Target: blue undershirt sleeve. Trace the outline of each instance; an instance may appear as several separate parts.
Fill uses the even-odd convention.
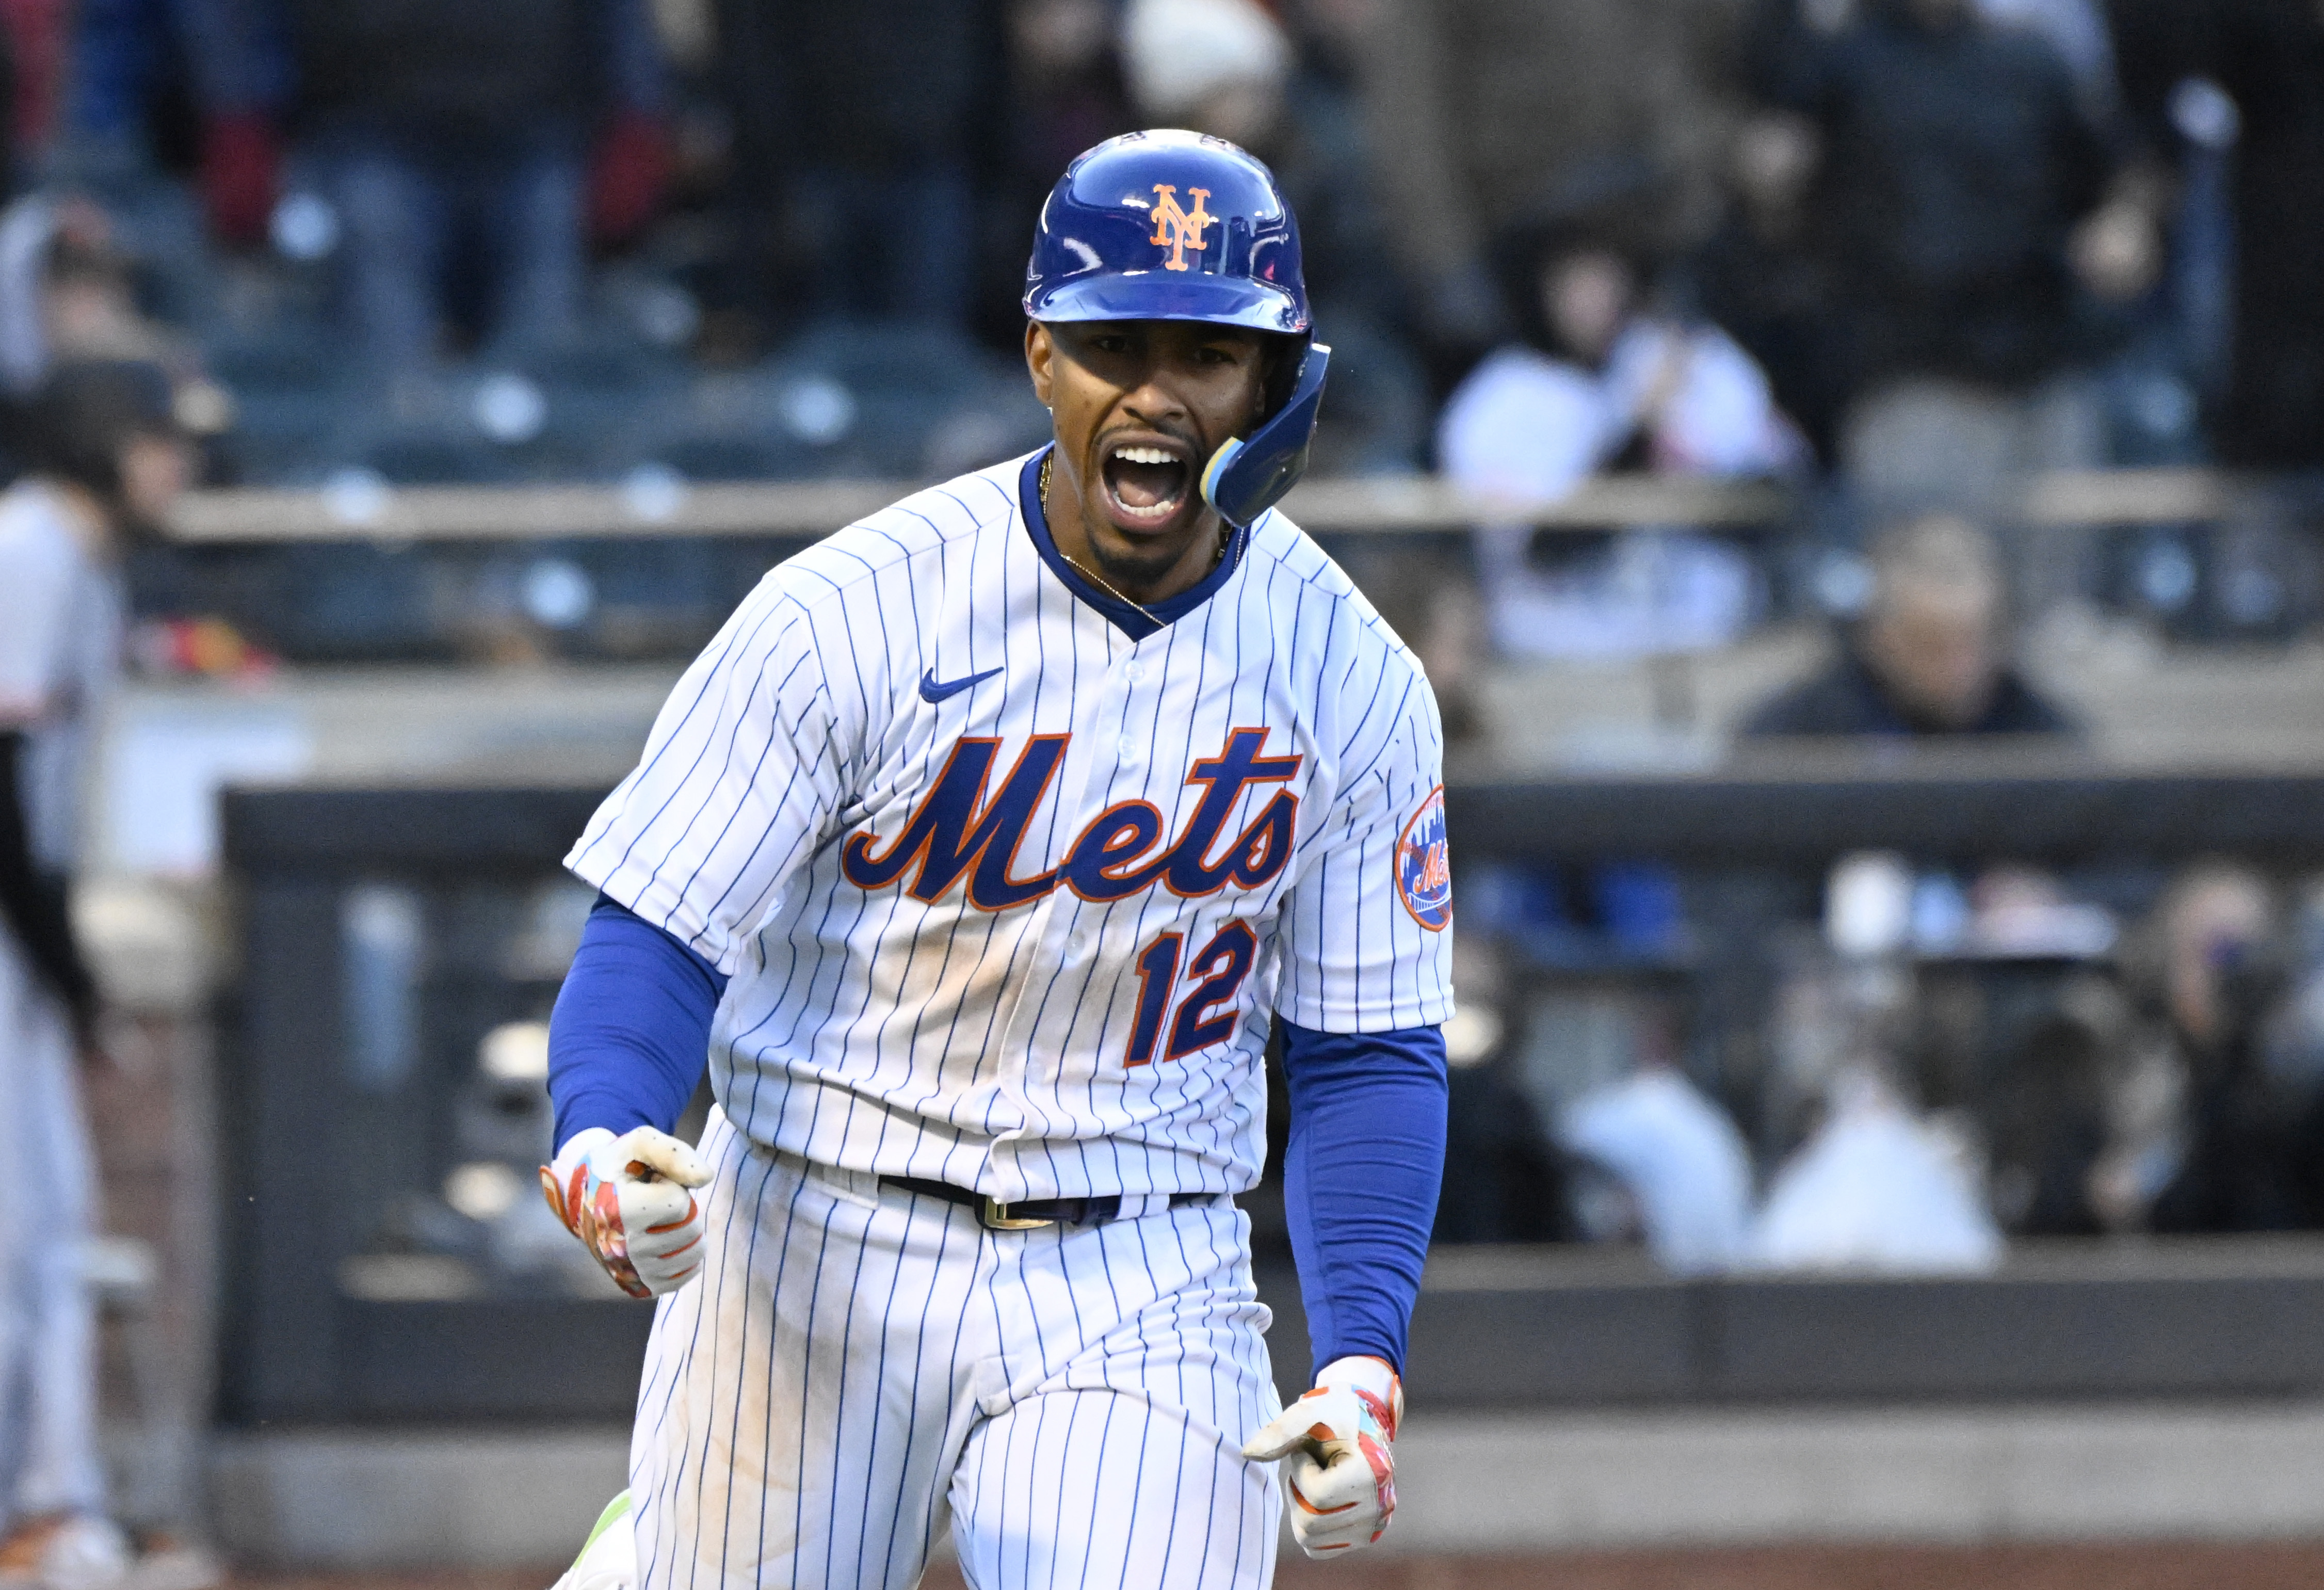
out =
[[[704,1072],[713,1020],[729,981],[691,948],[601,894],[586,924],[578,949],[556,1002],[550,1029],[549,1089],[555,1110],[554,1142],[558,1148],[583,1129],[602,1126],[618,1134],[641,1124],[669,1132],[683,1113]]]
[[[1408,1331],[1439,1194],[1446,1142],[1447,1081],[1444,1043],[1434,1026],[1370,1034],[1325,1034],[1278,1018],[1285,1031],[1285,1067],[1289,1096],[1289,1136],[1285,1164],[1286,1213],[1306,1312],[1315,1371],[1345,1355],[1376,1355],[1402,1371]]]

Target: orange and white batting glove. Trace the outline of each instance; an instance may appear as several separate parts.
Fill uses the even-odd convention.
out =
[[[702,1262],[705,1220],[691,1190],[707,1185],[711,1174],[696,1151],[679,1139],[642,1125],[617,1138],[604,1127],[578,1132],[540,1172],[544,1193],[557,1216],[584,1243],[614,1281],[632,1298],[646,1299],[675,1290],[694,1278]]]
[[[1281,1461],[1294,1538],[1310,1558],[1319,1558],[1374,1544],[1382,1539],[1396,1508],[1392,1445],[1404,1410],[1400,1379],[1388,1363],[1374,1357],[1351,1355],[1325,1366],[1314,1387],[1250,1438],[1241,1450],[1251,1461]]]

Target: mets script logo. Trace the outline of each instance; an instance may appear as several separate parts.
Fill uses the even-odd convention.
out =
[[[1167,271],[1183,272],[1190,268],[1184,256],[1190,248],[1199,256],[1205,250],[1204,229],[1216,218],[1208,215],[1204,205],[1211,190],[1193,187],[1187,190],[1195,201],[1192,211],[1182,208],[1176,200],[1175,184],[1156,184],[1155,229],[1149,240],[1154,245],[1170,248],[1170,256],[1163,265]]]
[[[1166,840],[1164,814],[1143,799],[1117,803],[1098,814],[1076,837],[1059,864],[1028,876],[1017,871],[1018,854],[1037,809],[1065,758],[1069,735],[1034,735],[995,790],[991,781],[1001,742],[992,737],[964,736],[898,834],[885,844],[868,827],[847,837],[842,848],[842,874],[860,890],[883,889],[913,874],[908,893],[933,904],[965,878],[967,901],[978,911],[999,911],[1038,901],[1062,886],[1085,901],[1111,902],[1160,885],[1180,898],[1199,898],[1234,886],[1256,891],[1282,873],[1291,855],[1299,799],[1280,789],[1240,831],[1227,826],[1247,794],[1294,781],[1303,764],[1302,755],[1266,756],[1267,728],[1233,728],[1217,756],[1194,761],[1184,782],[1203,791],[1179,833]]]
[[[1429,931],[1442,931],[1451,924],[1452,911],[1445,807],[1441,785],[1427,797],[1398,837],[1393,858],[1399,897],[1416,921]]]

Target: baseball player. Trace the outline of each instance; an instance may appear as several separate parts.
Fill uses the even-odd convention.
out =
[[[636,1577],[647,1586],[911,1586],[947,1522],[969,1580],[983,1589],[1268,1585],[1284,1496],[1300,1544],[1318,1556],[1372,1543],[1389,1523],[1401,1357],[1442,1168],[1451,911],[1436,707],[1417,662],[1331,559],[1273,506],[1303,470],[1329,355],[1313,340],[1295,222],[1268,169],[1230,143],[1178,131],[1106,142],[1072,164],[1045,205],[1028,273],[1026,358],[1055,443],[902,500],[774,569],[678,684],[636,768],[587,825],[567,865],[603,893],[555,1012],[550,1067],[559,1148],[543,1176],[552,1204],[628,1291],[659,1297],[630,1457]],[[1269,1031],[1282,1039],[1292,1112],[1286,1189],[1317,1364],[1313,1390],[1287,1414],[1277,1405],[1237,1195],[1260,1178]],[[717,1108],[697,1151],[668,1136],[707,1053]]]
[[[124,600],[119,566],[126,535],[161,519],[186,483],[190,460],[173,418],[168,379],[152,365],[92,363],[59,371],[30,410],[31,473],[0,496],[0,1085],[10,1124],[10,1165],[0,1179],[0,1583],[38,1583],[54,1590],[91,1590],[120,1580],[131,1567],[126,1541],[106,1516],[106,1485],[97,1442],[95,1320],[80,1259],[95,1213],[94,1166],[79,1096],[78,1061],[97,1054],[97,988],[78,953],[67,916],[66,879],[79,856],[76,818],[97,716],[121,665]]]

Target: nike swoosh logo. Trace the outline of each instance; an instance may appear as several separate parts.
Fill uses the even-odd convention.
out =
[[[1003,671],[1000,667],[984,672],[945,682],[938,682],[931,668],[924,676],[919,686],[919,692],[923,699],[931,704],[936,704]]]

